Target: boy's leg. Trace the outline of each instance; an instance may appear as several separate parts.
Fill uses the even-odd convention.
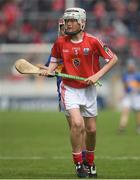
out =
[[[130,111],[128,107],[124,107],[122,110],[120,120],[119,128],[119,132],[123,132],[125,129],[127,125],[129,116],[129,111]]]
[[[84,166],[83,164],[82,153],[82,147],[85,128],[84,127],[84,121],[82,116],[81,116],[79,108],[76,108],[68,110],[69,115],[70,115],[68,119],[69,123],[70,131],[70,136],[72,148],[73,154],[72,152],[73,158],[73,160],[76,166],[76,170],[78,178],[79,177],[87,177],[88,175],[87,171]]]
[[[140,134],[140,110],[138,111],[136,111],[136,117],[137,129],[137,133]]]
[[[96,117],[88,117],[84,118],[85,120],[86,136],[86,147],[87,151],[86,154],[86,158],[87,166],[86,166],[88,170],[89,176],[90,177],[97,177],[96,166],[95,167],[94,156],[94,152],[96,144]]]

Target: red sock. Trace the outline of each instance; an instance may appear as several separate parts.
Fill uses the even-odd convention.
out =
[[[82,156],[82,152],[78,153],[72,153],[73,157],[73,160],[75,164],[79,164],[78,163],[82,164],[83,163]]]
[[[92,166],[94,163],[94,151],[87,151],[86,154],[86,160],[88,164],[88,165]]]

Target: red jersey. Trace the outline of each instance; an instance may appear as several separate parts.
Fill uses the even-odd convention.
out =
[[[58,59],[62,59],[64,65],[61,72],[64,73],[76,76],[79,76],[87,78],[98,72],[100,69],[99,56],[103,57],[106,62],[110,61],[113,57],[113,53],[108,47],[104,45],[102,41],[99,40],[95,37],[87,33],[83,33],[83,38],[80,42],[75,42],[71,40],[70,36],[62,36],[57,39],[53,46],[51,55],[54,61],[54,58]],[[83,88],[89,85],[81,81],[74,80],[65,78],[63,81],[64,84],[75,88]]]

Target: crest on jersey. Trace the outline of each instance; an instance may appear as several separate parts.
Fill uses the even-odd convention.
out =
[[[73,50],[74,55],[77,56],[79,53],[80,48],[78,47],[74,47]]]
[[[89,53],[89,48],[84,48],[83,51],[84,55],[88,55]]]
[[[78,67],[80,64],[80,59],[76,58],[74,60],[73,58],[73,63],[75,67]]]
[[[106,52],[110,51],[109,50],[109,49],[105,44],[103,47]]]

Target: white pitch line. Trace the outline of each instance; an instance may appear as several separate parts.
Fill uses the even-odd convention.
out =
[[[140,160],[140,156],[95,156],[95,159],[108,160]],[[52,157],[52,159],[70,159],[70,158],[63,156],[56,156]]]
[[[112,160],[140,160],[140,156],[113,156],[115,157],[111,156],[98,156],[94,158],[99,159]]]
[[[47,159],[45,160],[50,159],[58,160],[61,159],[59,160],[71,159],[70,155],[69,157],[67,156],[54,156],[50,157],[36,156],[0,156],[0,160],[43,160]],[[140,160],[140,156],[96,156],[95,159],[104,160]]]
[[[1,155],[0,160],[37,160],[46,159],[50,159],[45,157],[31,156],[26,156],[28,157],[22,156],[2,156]]]

